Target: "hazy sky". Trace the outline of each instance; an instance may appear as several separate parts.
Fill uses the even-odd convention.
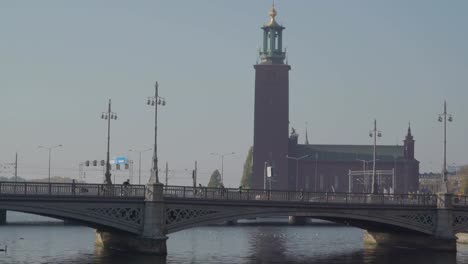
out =
[[[19,176],[31,178],[47,177],[48,151],[37,149],[38,145],[63,144],[63,148],[54,150],[52,156],[52,175],[78,176],[78,162],[105,159],[107,123],[99,118],[111,97],[118,119],[111,124],[111,156],[129,155],[137,162],[137,157],[127,150],[152,147],[154,135],[154,110],[146,105],[146,97],[154,94],[154,81],[160,83],[160,95],[166,98],[168,104],[159,111],[159,152],[160,168],[168,160],[171,172],[169,184],[191,184],[190,174],[194,161],[198,159],[200,183],[207,184],[210,172],[221,166],[220,159],[209,153],[237,153],[224,159],[225,185],[238,187],[246,154],[253,141],[254,66],[262,36],[261,27],[267,20],[271,1],[216,1],[212,0],[182,1],[0,1],[0,132],[0,163],[13,162],[16,150],[19,154]],[[277,0],[278,20],[286,27],[283,43],[287,48],[290,70],[290,123],[301,133],[300,142],[307,122],[311,144],[372,144],[368,134],[376,117],[383,135],[378,144],[402,144],[409,120],[416,140],[416,158],[421,161],[421,172],[441,170],[443,143],[443,126],[436,119],[443,110],[443,101],[447,99],[449,112],[453,114],[455,121],[448,126],[448,163],[467,164],[468,104],[468,0],[439,1],[421,0],[377,1],[373,0],[347,1]],[[151,163],[151,152],[145,152],[142,159],[143,181],[147,180]],[[102,182],[102,170],[90,168],[87,173],[87,182]],[[129,177],[119,173],[117,183]]]

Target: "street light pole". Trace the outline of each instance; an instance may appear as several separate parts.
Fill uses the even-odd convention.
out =
[[[158,93],[158,83],[156,80],[155,87],[155,95],[147,98],[147,105],[154,106],[155,116],[155,124],[154,135],[153,162],[152,160],[153,165],[151,171],[151,175],[150,182],[153,183],[159,183],[158,171],[158,167],[157,146],[157,106],[160,105],[165,106],[166,103],[165,98],[159,96]]]
[[[310,156],[311,155],[305,155],[301,157],[292,157],[286,156],[286,158],[294,160],[296,160],[296,177],[295,190],[298,191],[298,182],[299,162],[300,160]]]
[[[141,150],[137,150],[131,149],[128,151],[133,152],[138,152],[139,154],[139,163],[138,174],[139,172],[138,183],[140,186],[141,182],[141,161],[142,153],[153,149],[151,148],[147,148],[149,149]]]
[[[316,153],[315,156],[315,170],[314,185],[314,192],[317,192],[317,178],[318,162],[318,153]]]
[[[224,173],[223,175],[224,165],[224,157],[226,156],[235,154],[235,152],[232,152],[228,153],[221,154],[217,153],[209,153],[212,155],[220,156],[221,158],[221,183],[225,184],[224,183],[223,181],[224,177],[223,179]]]
[[[376,177],[376,149],[377,137],[381,137],[382,136],[381,131],[378,131],[377,128],[377,123],[375,118],[374,120],[374,128],[371,132],[370,130],[369,136],[374,138],[373,153],[373,163],[372,182],[372,192],[373,194],[377,194],[378,192],[378,183]]]
[[[447,104],[445,100],[444,102],[444,111],[441,115],[440,113],[439,116],[438,121],[444,123],[444,144],[443,163],[443,170],[442,168],[443,180],[444,184],[443,188],[445,188],[444,191],[446,193],[448,192],[447,179],[447,173],[446,154],[446,142],[447,144],[446,135],[447,121],[452,122],[453,120],[452,115],[447,113]]]
[[[61,144],[50,147],[43,146],[41,145],[37,147],[40,148],[47,149],[48,151],[48,182],[51,183],[51,153],[52,149],[59,147],[63,147],[62,146]]]
[[[116,120],[117,118],[117,114],[111,111],[111,99],[109,99],[107,112],[102,112],[101,119],[107,120],[108,129],[107,148],[106,164],[105,179],[105,183],[110,185],[112,183],[110,169],[110,123],[111,119]]]

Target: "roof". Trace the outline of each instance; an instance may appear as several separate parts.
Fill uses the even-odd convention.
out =
[[[319,160],[343,161],[369,160],[373,159],[373,145],[315,145],[297,144],[294,153],[294,157],[302,157],[308,155],[308,157],[303,159],[315,160],[316,158]],[[377,145],[376,150],[377,154],[375,158],[381,161],[393,161],[396,159],[404,159],[404,146],[396,145]]]

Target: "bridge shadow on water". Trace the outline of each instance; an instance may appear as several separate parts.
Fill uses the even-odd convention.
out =
[[[442,252],[404,248],[388,248],[369,245],[363,245],[363,248],[357,250],[355,249],[350,251],[345,249],[340,249],[340,245],[336,244],[336,248],[331,245],[318,246],[320,249],[312,248],[308,251],[291,252],[287,244],[292,244],[283,236],[268,236],[257,234],[251,236],[251,250],[250,255],[245,258],[245,263],[283,263],[300,264],[313,263],[334,264],[375,263],[424,264],[440,264],[463,263],[468,263],[468,258],[461,262],[457,262],[457,253],[449,252]],[[337,228],[337,225],[329,225],[330,228]],[[326,228],[327,224],[324,224],[322,228]],[[345,230],[348,227],[342,226]],[[314,248],[318,245],[314,243]],[[330,247],[327,249],[322,247]]]
[[[253,239],[251,254],[246,257],[245,263],[279,263],[302,264],[311,263],[334,264],[354,264],[363,263],[372,264],[376,263],[380,264],[385,263],[392,264],[396,263],[401,264],[437,264],[468,263],[468,255],[462,260],[457,260],[457,253],[449,252],[441,252],[425,250],[419,250],[407,248],[392,248],[369,245],[364,245],[362,249],[358,250],[339,252],[339,250],[325,250],[319,249],[319,253],[313,253],[313,251],[318,251],[311,248],[310,252],[295,254],[291,254],[285,246],[287,242],[282,240],[281,238],[272,240],[266,239],[263,237],[259,236]]]
[[[319,242],[299,245],[302,241],[292,241],[291,236],[280,232],[273,225],[259,228],[252,228],[248,229],[247,245],[247,252],[234,248],[223,249],[227,251],[232,250],[230,255],[223,252],[217,252],[215,248],[209,253],[199,248],[189,252],[185,252],[176,248],[169,249],[169,256],[161,257],[120,252],[96,247],[94,254],[95,263],[108,264],[132,263],[136,264],[151,263],[157,264],[190,263],[243,263],[247,264],[262,263],[277,263],[304,264],[308,263],[339,264],[371,263],[436,264],[468,263],[468,245],[458,253],[453,253],[403,248],[387,248],[364,245],[354,245],[350,247],[343,246],[338,242],[333,244]],[[226,228],[236,233],[236,226],[220,226],[218,227],[206,227],[215,232],[223,233]],[[340,228],[334,225],[329,227],[345,234],[348,228],[344,227]],[[82,259],[75,259],[72,263],[91,263]],[[205,229],[198,233],[206,232]],[[297,231],[303,230],[297,227]],[[227,236],[221,239],[229,239]],[[297,238],[301,238],[300,233]]]
[[[309,232],[307,230],[314,227],[281,226],[271,225],[267,226],[213,226],[184,231],[170,238],[173,247],[169,247],[169,253],[167,257],[162,257],[110,250],[95,246],[94,254],[80,256],[76,255],[64,261],[64,263],[135,264],[150,264],[199,263],[207,264],[222,263],[239,263],[252,264],[256,263],[301,264],[311,263],[334,264],[353,264],[361,263],[372,264],[376,263],[427,264],[468,264],[468,245],[459,245],[460,249],[458,253],[453,253],[403,248],[387,248],[364,245],[363,241],[355,234],[360,234],[360,230],[343,226],[329,225],[317,226],[319,231],[317,239],[310,236],[317,231]],[[229,244],[227,240],[236,240],[244,244],[245,248],[237,248],[234,243]],[[344,236],[355,236],[351,239],[345,238],[341,239],[337,234]],[[324,238],[322,234],[331,234],[329,239]],[[215,246],[225,242],[225,246]],[[237,239],[232,234],[239,234]]]

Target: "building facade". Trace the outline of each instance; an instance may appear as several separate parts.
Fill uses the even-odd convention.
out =
[[[277,190],[301,190],[323,192],[370,192],[372,175],[368,173],[372,170],[373,150],[373,145],[319,145],[309,144],[306,133],[306,144],[298,144],[298,134],[293,130],[289,136],[289,74],[290,66],[285,63],[286,53],[282,47],[282,40],[284,27],[276,22],[277,13],[273,5],[269,13],[270,21],[263,26],[263,43],[260,53],[260,61],[255,67],[255,98],[254,121],[253,173],[251,180],[251,188],[258,189],[269,188]],[[379,174],[375,177],[379,184],[378,193],[401,193],[414,192],[418,190],[419,163],[415,158],[415,142],[409,126],[403,145],[387,146],[377,145],[376,170]],[[267,177],[267,167],[272,167],[272,178]]]

